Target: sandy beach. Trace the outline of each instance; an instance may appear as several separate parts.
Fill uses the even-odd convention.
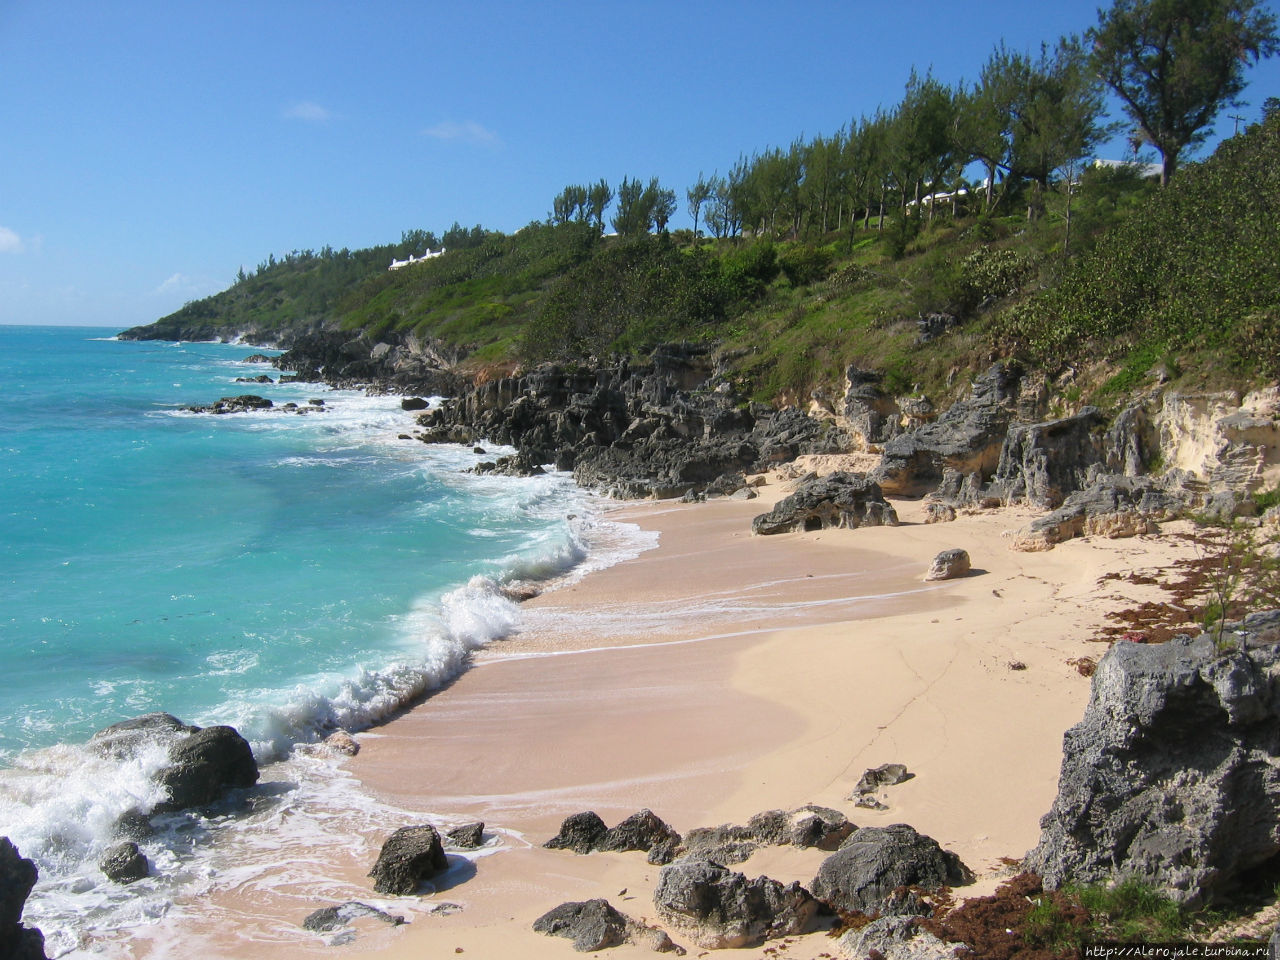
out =
[[[960,516],[954,523],[924,524],[921,503],[896,500],[901,526],[756,537],[749,521],[786,492],[774,477],[756,501],[628,505],[610,516],[659,532],[657,548],[524,603],[522,632],[486,650],[462,677],[391,722],[359,735],[361,753],[344,766],[372,795],[404,809],[439,811],[450,824],[483,819],[493,839],[484,856],[462,859],[422,898],[377,898],[365,878],[382,838],[351,829],[350,840],[307,851],[363,899],[408,916],[402,927],[362,920],[344,954],[389,957],[563,958],[576,955],[569,941],[533,933],[532,920],[563,901],[603,897],[632,917],[657,923],[651,895],[659,873],[640,853],[579,855],[540,848],[568,814],[594,809],[609,825],[646,806],[679,830],[745,820],[759,811],[815,803],[837,808],[860,826],[909,823],[958,854],[979,876],[971,892],[988,892],[1038,839],[1038,821],[1055,796],[1063,731],[1081,718],[1090,684],[1069,661],[1103,654],[1104,645],[1091,641],[1108,613],[1155,594],[1152,587],[1099,579],[1109,571],[1160,570],[1185,549],[1169,537],[1071,541],[1045,553],[1014,553],[1006,535],[1032,516],[1012,509]],[[202,921],[187,927],[183,942],[211,956],[334,956],[333,948],[296,927],[306,913],[330,900],[313,890],[280,887],[215,898],[219,915],[241,931],[234,942]],[[767,847],[735,870],[808,884],[825,852]],[[883,791],[884,812],[855,808],[850,796],[863,770],[888,762],[904,763],[915,777]],[[833,955],[834,943],[820,932],[737,952],[733,956],[807,959]],[[961,580],[922,583],[932,556],[953,546],[968,550],[975,570]],[[609,952],[620,958],[652,953],[629,944]]]

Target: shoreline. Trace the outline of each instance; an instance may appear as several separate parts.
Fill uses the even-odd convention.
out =
[[[314,850],[360,899],[411,916],[406,927],[359,924],[353,950],[391,958],[448,955],[568,957],[571,944],[532,932],[532,920],[563,901],[604,897],[634,918],[654,920],[651,892],[659,871],[638,854],[575,854],[540,849],[566,815],[593,808],[609,825],[646,806],[679,830],[745,820],[764,810],[818,803],[836,808],[860,826],[907,822],[959,854],[979,875],[979,885],[958,893],[988,892],[1038,837],[1038,821],[1054,797],[1064,729],[1079,721],[1090,685],[1066,660],[1103,652],[1086,638],[1121,601],[1118,590],[1146,599],[1154,588],[1098,580],[1107,571],[1167,564],[1179,548],[1168,539],[1077,540],[1048,553],[1014,553],[1002,533],[1032,514],[1017,509],[966,515],[951,524],[925,525],[920,501],[895,501],[904,525],[754,538],[749,520],[784,491],[775,480],[758,501],[627,504],[607,516],[659,531],[658,547],[523,603],[524,627],[514,638],[491,644],[456,681],[382,725],[356,735],[364,749],[344,767],[374,799],[402,809],[437,811],[452,823],[481,818],[497,844],[432,896],[377,899],[363,878],[383,837],[364,836],[355,849]],[[298,926],[307,912],[333,902],[297,890],[270,903],[247,904],[235,893],[215,897],[223,920],[238,916],[261,931],[230,945],[196,917],[184,919],[183,944],[196,940],[212,956],[318,956],[329,948]],[[767,847],[734,870],[807,884],[826,853]],[[855,809],[849,794],[864,768],[904,762],[916,777],[885,792],[888,811]],[[970,550],[976,570],[965,579],[925,585],[920,580],[936,552],[957,545]],[[834,945],[819,933],[741,955],[813,958]],[[608,955],[639,956],[650,951],[625,945]],[[158,942],[141,955],[167,956]]]

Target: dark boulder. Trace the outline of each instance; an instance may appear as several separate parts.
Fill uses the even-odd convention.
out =
[[[595,849],[601,851],[648,851],[664,843],[671,842],[679,843],[681,838],[677,832],[648,809],[643,809],[606,831],[596,844]]]
[[[818,903],[798,882],[784,885],[765,876],[750,880],[714,862],[698,859],[683,859],[663,868],[654,896],[655,907],[665,922],[683,931],[700,946],[711,949],[735,948],[755,946],[767,940],[805,933],[820,907]]]
[[[214,726],[197,730],[174,742],[169,749],[170,764],[157,774],[157,781],[168,790],[169,799],[155,806],[155,812],[166,812],[206,805],[218,799],[226,789],[252,787],[258,780],[258,769],[248,742],[229,726]]]
[[[973,874],[954,854],[943,850],[935,840],[903,823],[886,827],[865,827],[852,833],[838,850],[822,863],[812,885],[813,894],[837,910],[870,914],[905,913],[914,908],[913,898],[894,898],[892,893],[899,888],[912,887],[930,890],[973,882]]]
[[[445,837],[445,843],[450,846],[461,849],[475,849],[481,847],[484,842],[484,822],[475,822],[457,827],[449,831]]]
[[[401,400],[401,409],[405,411],[418,411],[427,409],[429,405],[428,401],[420,397],[406,397]]]
[[[1273,861],[1280,853],[1280,716],[1280,613],[1254,615],[1225,632],[1221,644],[1206,634],[1194,640],[1182,636],[1164,644],[1115,643],[1100,660],[1092,679],[1091,695],[1082,721],[1066,732],[1058,795],[1043,821],[1040,843],[1027,855],[1027,868],[1041,874],[1049,886],[1136,877],[1186,905],[1228,900],[1250,870]]]
[[[23,858],[8,837],[0,837],[0,957],[4,960],[46,960],[43,934],[37,929],[24,926],[21,922],[24,907],[38,876],[38,871],[33,861]]]
[[[98,862],[99,869],[112,881],[124,885],[143,879],[149,875],[150,865],[135,842],[125,841],[114,845],[103,852]]]
[[[374,891],[390,895],[410,895],[416,892],[420,883],[448,867],[448,863],[439,834],[431,825],[416,825],[397,829],[383,845],[378,858],[368,876],[374,879]]]
[[[605,825],[598,815],[591,811],[571,815],[564,820],[557,835],[546,842],[543,847],[551,849],[567,849],[580,854],[586,854],[596,848],[607,832]]]
[[[534,920],[533,928],[536,932],[571,939],[575,950],[582,952],[590,952],[620,945],[627,939],[627,918],[603,899],[594,899],[589,901],[564,903]]]
[[[893,507],[886,502],[878,485],[865,477],[841,471],[822,478],[809,478],[802,482],[796,492],[781,501],[769,512],[756,517],[752,524],[752,532],[763,535],[840,528],[854,529],[861,526],[898,525],[898,519]]]

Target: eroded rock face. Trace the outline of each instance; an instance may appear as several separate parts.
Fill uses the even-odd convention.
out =
[[[1109,475],[1099,477],[1092,486],[1070,495],[1060,508],[1035,520],[1017,533],[1011,545],[1013,549],[1028,551],[1048,550],[1058,543],[1079,536],[1093,535],[1115,538],[1131,537],[1157,531],[1157,521],[1177,515],[1184,508],[1184,502],[1168,493],[1151,477],[1129,477]]]
[[[683,859],[663,868],[654,898],[658,913],[666,923],[683,931],[698,945],[710,949],[720,949],[756,946],[768,940],[806,932],[819,907],[818,903],[798,882],[785,885],[766,877],[751,879],[708,860]]]
[[[1218,649],[1208,635],[1158,645],[1115,643],[1098,664],[1084,718],[1066,733],[1058,796],[1042,823],[1041,843],[1028,855],[1027,868],[1042,875],[1047,886],[1133,877],[1154,885],[1181,902],[1194,905],[1223,899],[1245,872],[1280,855],[1280,645],[1280,613],[1252,616],[1226,637],[1235,649]]]
[[[886,502],[878,485],[865,477],[841,471],[821,478],[809,478],[801,482],[796,492],[781,501],[770,511],[755,518],[751,526],[754,533],[764,535],[838,528],[854,529],[863,526],[898,525],[898,519],[893,507]]]
[[[7,960],[46,960],[43,935],[38,929],[24,926],[21,922],[22,913],[27,899],[38,878],[38,871],[33,861],[22,857],[17,849],[7,837],[0,837],[0,958]]]
[[[856,831],[821,865],[812,885],[813,894],[837,909],[853,912],[889,914],[913,912],[917,904],[893,896],[895,889],[912,886],[930,890],[973,882],[973,874],[953,853],[943,850],[935,840],[903,823],[886,827],[866,827]]]
[[[1005,438],[992,484],[1006,503],[1026,503],[1041,509],[1053,509],[1061,505],[1068,495],[1087,486],[1092,476],[1099,471],[1106,457],[1103,430],[1104,420],[1100,411],[1093,407],[1087,407],[1074,416],[1044,423],[1011,425]]]
[[[420,883],[449,867],[439,834],[432,826],[426,824],[398,828],[383,845],[377,861],[368,876],[374,879],[374,890],[379,893],[393,895],[410,895],[416,892]]]
[[[965,475],[977,472],[981,477],[989,477],[998,465],[1006,431],[1015,414],[1020,372],[1015,366],[996,364],[974,382],[970,397],[955,404],[936,419],[910,432],[893,437],[884,444],[882,463],[870,476],[890,496],[921,496],[937,488],[942,481],[945,468]]]

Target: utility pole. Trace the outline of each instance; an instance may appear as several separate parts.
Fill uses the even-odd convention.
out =
[[[1246,118],[1236,115],[1229,115],[1227,119],[1232,119],[1235,123],[1234,135],[1238,135],[1240,123],[1244,121]]]

